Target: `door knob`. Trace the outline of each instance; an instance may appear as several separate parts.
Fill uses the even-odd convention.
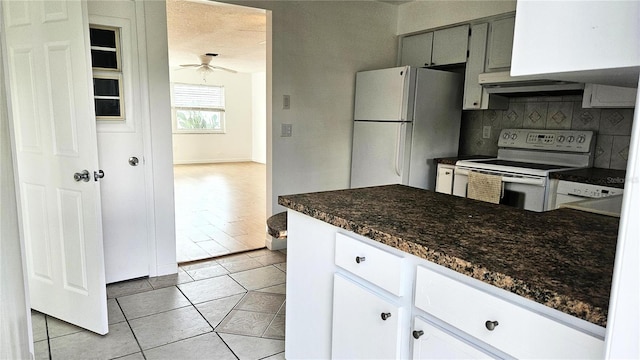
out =
[[[137,166],[139,162],[139,159],[136,157],[131,157],[128,159],[128,163],[132,166]]]
[[[412,336],[416,339],[419,339],[423,334],[424,336],[424,331],[422,330],[415,330],[412,332]]]
[[[104,177],[104,173],[103,170],[97,170],[99,171],[94,171],[94,181],[98,181],[98,179],[100,179]]]
[[[391,318],[391,313],[381,313],[381,317],[383,321],[384,320],[386,321],[390,316]]]
[[[88,182],[89,180],[89,171],[85,169],[81,172],[78,172],[74,174],[74,180],[77,182],[81,181]]]
[[[365,261],[365,257],[356,256],[355,260],[358,264]]]

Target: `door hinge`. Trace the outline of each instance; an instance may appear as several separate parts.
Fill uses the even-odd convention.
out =
[[[468,30],[468,34],[470,37],[472,33],[472,29],[470,26]]]
[[[467,50],[466,57],[469,58],[470,52],[471,51]]]

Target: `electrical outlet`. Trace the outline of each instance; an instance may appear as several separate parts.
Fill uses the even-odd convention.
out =
[[[290,95],[283,95],[283,109],[287,110],[290,109]]]
[[[282,124],[281,127],[281,137],[291,137],[292,135],[292,124]]]
[[[491,126],[483,126],[482,137],[485,139],[487,139],[491,137]]]

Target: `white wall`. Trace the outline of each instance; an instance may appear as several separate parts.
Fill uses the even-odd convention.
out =
[[[156,242],[150,248],[155,267],[150,269],[150,276],[159,276],[177,272],[175,232],[174,182],[173,177],[170,101],[168,53],[166,18],[166,6],[164,1],[148,1],[136,0],[137,6],[143,9],[146,32],[146,48],[140,52],[146,55],[147,79],[149,98],[148,104],[140,104],[147,107],[150,118],[151,140],[147,150],[152,156],[153,176],[152,180],[155,226],[153,230]]]
[[[228,1],[238,4],[271,10],[271,50],[271,78],[267,80],[267,86],[271,88],[272,103],[267,105],[270,131],[274,134],[267,140],[268,154],[272,160],[266,174],[271,176],[272,190],[268,197],[268,214],[285,210],[277,204],[277,195],[345,188],[349,187],[353,104],[355,73],[358,71],[395,66],[397,44],[396,33],[397,5],[373,1]],[[282,124],[293,124],[293,137],[280,137]],[[282,110],[282,98],[285,94],[290,95],[291,110]]]
[[[5,91],[5,86],[2,63],[0,53],[0,205],[0,345],[0,359],[26,359],[30,357],[30,346],[32,350],[30,338],[30,313],[28,308],[25,287],[26,280],[24,276],[19,235],[13,165]]]
[[[252,161],[266,164],[266,141],[267,137],[266,130],[266,95],[266,72],[261,72],[252,74],[252,153],[251,157]]]
[[[173,133],[173,164],[204,163],[251,161],[252,157],[252,75],[247,73],[239,73],[235,74],[221,71],[214,72],[206,76],[206,83],[201,75],[192,69],[185,69],[177,70],[173,69],[170,73],[171,83],[184,83],[206,85],[217,85],[225,87],[225,112],[226,132],[218,134],[195,134]],[[265,102],[265,96],[261,100]]]
[[[516,7],[516,0],[457,0],[455,1],[414,1],[400,5],[398,11],[398,19],[397,34],[399,35],[471,20],[514,11]]]

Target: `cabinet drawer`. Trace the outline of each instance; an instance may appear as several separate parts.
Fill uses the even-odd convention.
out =
[[[416,360],[439,359],[491,359],[492,357],[450,334],[436,326],[420,318],[415,318],[412,335],[413,339],[413,354],[412,359]]]
[[[518,358],[599,358],[603,357],[604,341],[555,321],[529,310],[423,267],[418,267],[415,294],[415,306],[498,349]],[[493,331],[487,328],[487,322],[497,322]]]
[[[397,296],[403,296],[403,279],[402,272],[404,258],[401,257],[341,234],[336,234],[335,259],[336,265],[380,287]]]

